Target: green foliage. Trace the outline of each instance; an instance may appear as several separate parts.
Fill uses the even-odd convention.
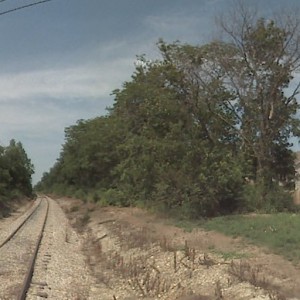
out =
[[[295,117],[299,106],[293,95],[287,98],[284,93],[292,80],[293,52],[285,43],[296,38],[272,21],[256,20],[250,24],[245,17],[241,28],[247,29],[239,36],[232,36],[236,31],[227,30],[233,40],[218,41],[202,46],[196,46],[177,43],[168,44],[161,40],[157,44],[163,58],[156,61],[147,61],[143,55],[130,81],[124,83],[122,89],[114,90],[115,102],[107,116],[88,120],[79,120],[76,124],[65,129],[65,141],[60,157],[50,171],[44,175],[36,189],[75,196],[86,201],[99,202],[103,205],[118,205],[123,206],[136,205],[164,211],[187,218],[209,217],[241,211],[280,211],[292,209],[289,192],[294,186],[294,156],[290,149],[289,138],[299,133],[299,121]],[[9,184],[9,175],[3,184]]]
[[[15,199],[19,199],[25,196],[29,197],[33,197],[33,193],[31,181],[31,177],[34,172],[33,166],[24,149],[21,143],[11,139],[9,146],[5,147],[0,146],[0,216],[6,216],[9,211],[9,201]]]
[[[107,190],[102,192],[100,198],[100,204],[103,206],[113,205],[114,206],[129,206],[130,204],[130,203],[127,198],[125,198],[123,193],[120,191],[116,189],[109,189]]]
[[[293,203],[292,195],[289,191],[280,186],[273,184],[273,188],[268,190],[261,184],[257,184],[253,185],[245,185],[243,193],[241,200],[242,204],[239,211],[246,212],[251,212],[258,211],[268,213],[287,211],[296,211],[297,209]]]
[[[73,195],[74,197],[82,200],[85,201],[87,195],[86,192],[80,189],[78,189],[78,191],[77,189]]]
[[[235,103],[228,103],[229,109],[238,116],[239,136],[243,143],[244,152],[253,163],[252,173],[251,177],[255,179],[266,188],[271,188],[274,179],[290,181],[294,176],[294,169],[291,165],[291,158],[288,139],[299,131],[299,120],[296,116],[299,105],[295,98],[299,87],[294,90],[291,84],[293,73],[298,69],[300,56],[298,51],[299,47],[299,30],[296,19],[286,24],[278,25],[273,21],[246,17],[240,26],[247,29],[239,34],[232,34],[229,27],[225,28],[231,40],[230,44],[236,51],[225,53],[225,57],[220,44],[215,47],[215,59],[216,63],[222,71],[224,77],[230,76],[227,89],[232,92]],[[290,86],[291,94],[286,90]]]

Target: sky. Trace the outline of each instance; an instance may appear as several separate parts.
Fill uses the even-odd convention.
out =
[[[168,42],[179,41],[196,45],[207,43],[216,37],[218,30],[215,24],[215,16],[221,13],[227,13],[234,5],[232,0],[55,0],[1,16],[1,12],[23,5],[39,1],[37,0],[0,0],[0,144],[6,146],[12,138],[21,141],[28,155],[35,167],[36,172],[33,177],[33,183],[37,182],[45,172],[51,168],[59,156],[64,139],[64,128],[73,125],[80,119],[87,119],[106,114],[106,108],[113,105],[112,91],[121,87],[124,82],[129,80],[133,72],[136,55],[146,54],[147,58],[154,59],[160,56],[155,43],[161,38]],[[263,16],[269,17],[273,13],[289,6],[294,7],[299,0],[244,0],[249,7],[255,5]]]

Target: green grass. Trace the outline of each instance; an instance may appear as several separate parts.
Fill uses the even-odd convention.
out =
[[[248,253],[244,253],[235,251],[228,251],[212,250],[211,252],[218,255],[218,256],[222,257],[225,261],[229,260],[238,259],[249,258],[252,256]]]
[[[254,244],[267,247],[274,253],[279,254],[296,263],[300,262],[300,214],[279,213],[281,214],[246,216],[239,215],[235,216],[218,217],[201,224],[201,226],[208,230],[215,230],[230,236],[237,237],[242,237]]]

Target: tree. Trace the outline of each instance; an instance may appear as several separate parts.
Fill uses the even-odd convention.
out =
[[[31,177],[34,172],[34,168],[32,164],[25,151],[21,142],[16,142],[15,140],[11,140],[9,146],[5,149],[4,153],[4,157],[5,163],[9,173],[10,178],[11,178],[9,186],[11,190],[17,189],[21,194],[28,196],[32,196],[32,188]]]
[[[0,149],[0,216],[6,215],[9,211],[9,202],[13,199],[17,199],[25,196],[30,197],[32,196],[31,176],[33,173],[33,166],[24,149],[21,143],[11,139],[9,146],[5,147],[1,146]]]
[[[238,11],[233,18],[234,24],[221,22],[222,27],[227,35],[227,40],[216,42],[212,47],[215,57],[214,61],[220,70],[220,74],[226,88],[234,97],[225,103],[239,121],[236,128],[242,141],[242,150],[252,161],[254,167],[253,178],[262,183],[268,190],[272,184],[272,180],[279,178],[276,174],[278,169],[274,168],[278,162],[277,149],[282,148],[281,152],[288,155],[280,155],[281,164],[290,161],[289,148],[289,139],[293,136],[299,136],[299,121],[296,116],[299,105],[295,97],[299,93],[300,82],[292,89],[292,80],[300,65],[300,42],[299,19],[290,18],[285,22],[261,19],[250,13],[244,7],[240,6]],[[289,169],[291,178],[295,170]]]
[[[118,186],[130,199],[164,207],[168,209],[180,208],[195,216],[204,215],[214,215],[226,210],[231,211],[236,209],[238,198],[242,185],[242,176],[238,161],[233,150],[235,141],[232,135],[232,128],[214,116],[214,111],[227,116],[228,111],[219,105],[221,96],[225,96],[222,87],[215,83],[215,95],[209,95],[192,80],[187,69],[194,67],[192,59],[196,59],[195,53],[201,54],[199,47],[183,46],[177,43],[168,45],[161,41],[159,45],[163,57],[163,61],[145,62],[137,68],[131,82],[125,82],[123,90],[116,91],[116,100],[113,112],[121,120],[128,133],[125,142],[117,148],[121,151],[120,164],[115,168],[120,177]],[[208,105],[203,99],[208,98],[213,101]],[[190,65],[185,64],[191,58]],[[225,173],[223,167],[227,169]]]
[[[86,120],[79,120],[75,125],[65,128],[65,142],[59,158],[49,172],[44,174],[41,180],[36,187],[38,190],[42,190],[50,192],[62,193],[66,192],[71,195],[78,191],[82,194],[86,192],[97,191],[103,188],[108,189],[115,184],[115,176],[113,172],[114,167],[119,163],[119,157],[117,151],[117,146],[121,143],[124,138],[123,126],[114,116],[107,116]]]
[[[88,121],[79,120],[76,125],[65,128],[65,136],[66,142],[64,145],[60,160],[62,164],[62,168],[61,172],[65,180],[68,184],[86,188],[92,188],[104,186],[108,186],[114,182],[111,171],[118,162],[118,159],[116,151],[116,145],[124,138],[120,131],[121,128],[113,117],[98,117]]]

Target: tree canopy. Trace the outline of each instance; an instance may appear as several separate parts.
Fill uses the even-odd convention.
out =
[[[300,84],[292,82],[300,64],[300,35],[298,22],[281,23],[250,16],[241,10],[241,20],[238,27],[222,23],[226,38],[203,45],[193,45],[177,42],[169,44],[161,40],[157,43],[162,58],[152,62],[141,56],[130,81],[124,83],[122,89],[113,91],[115,101],[107,116],[79,122],[65,130],[65,142],[60,156],[53,168],[44,175],[37,188],[49,191],[77,193],[82,196],[90,194],[94,200],[117,205],[142,205],[170,211],[177,210],[188,216],[212,216],[223,213],[261,209],[286,209],[291,207],[289,192],[294,186],[295,174],[293,153],[291,149],[290,137],[299,137],[299,120],[297,116],[299,105],[296,99]]]
[[[6,207],[10,200],[26,196],[27,197],[31,197],[33,192],[32,185],[31,177],[34,172],[34,168],[23,147],[22,143],[11,140],[7,147],[1,146],[0,149],[0,215],[4,212]]]

